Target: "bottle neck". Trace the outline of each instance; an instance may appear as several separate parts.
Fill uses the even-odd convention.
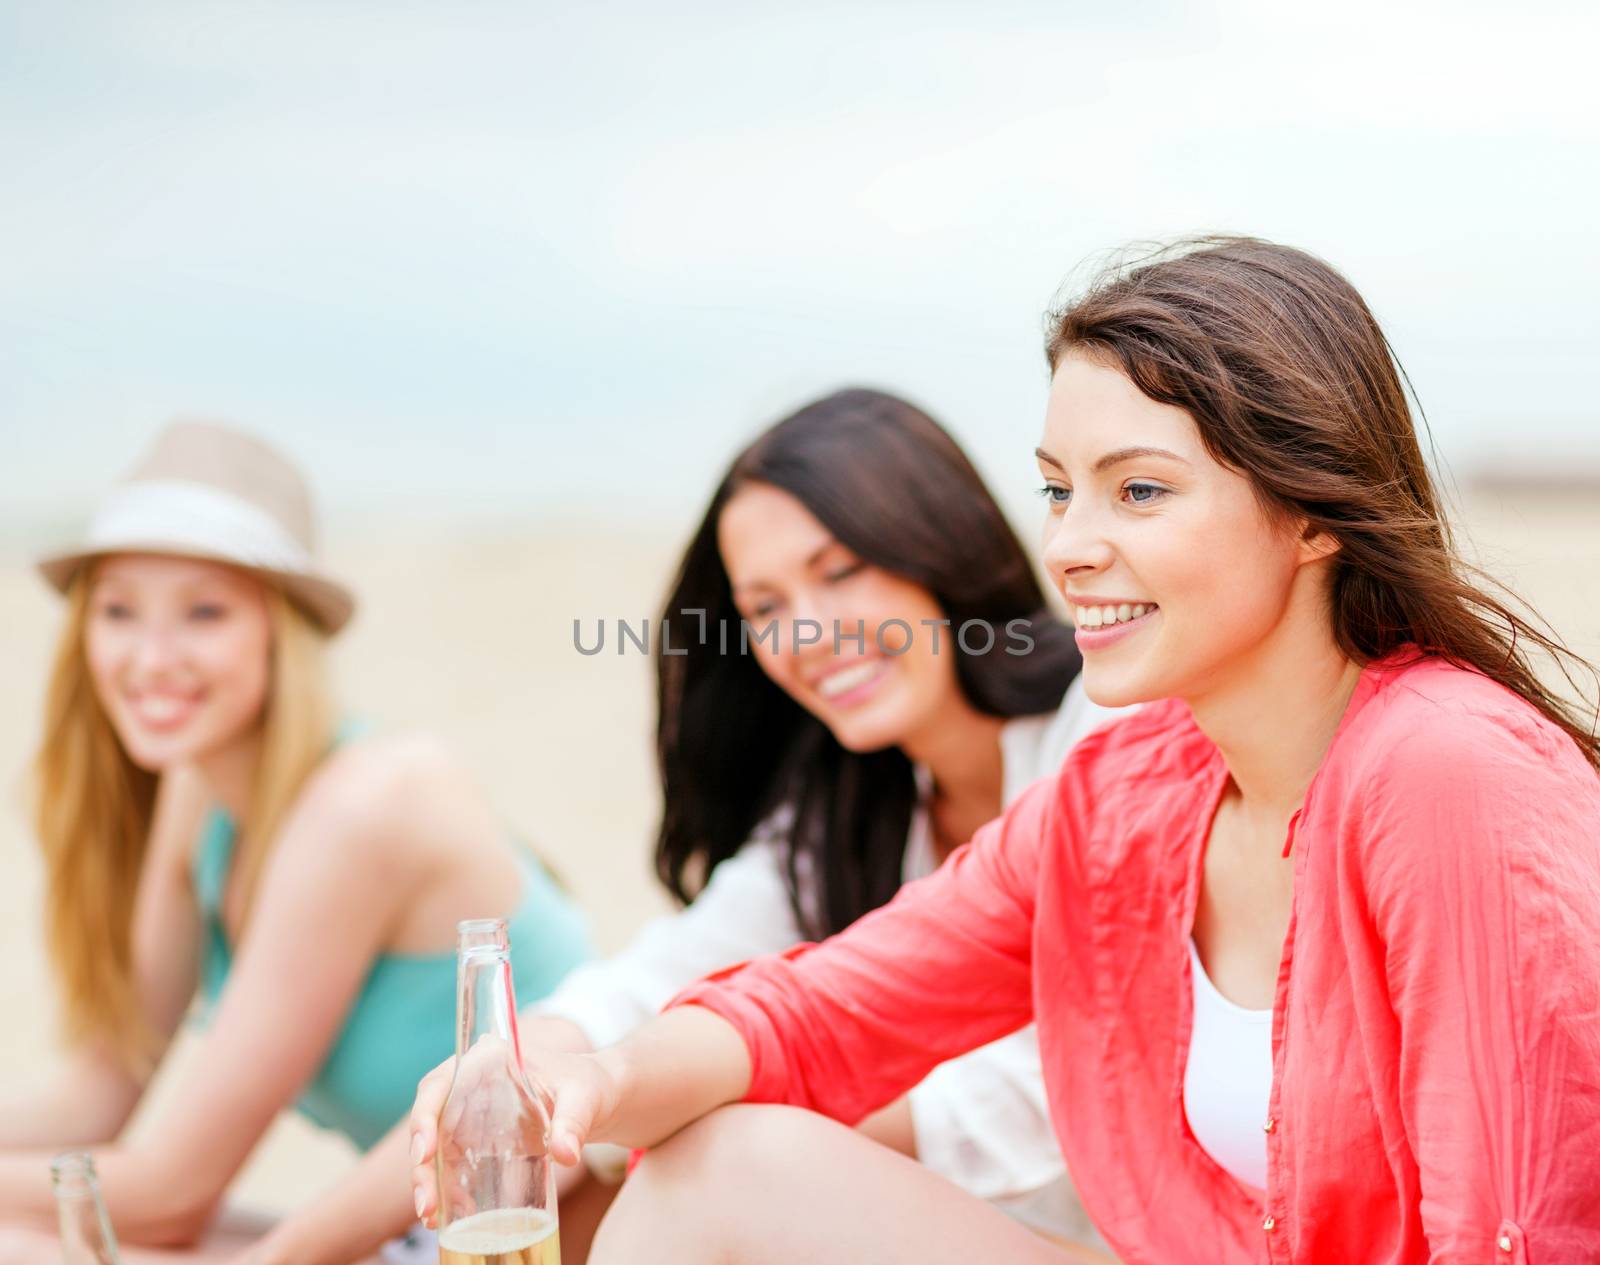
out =
[[[457,1058],[464,1057],[481,1036],[492,1036],[509,1043],[518,1064],[521,1058],[509,951],[499,947],[478,947],[463,950],[458,958]]]
[[[63,1261],[70,1265],[116,1265],[119,1259],[116,1241],[100,1192],[92,1160],[87,1154],[75,1153],[58,1157],[51,1165],[52,1181],[57,1203]]]

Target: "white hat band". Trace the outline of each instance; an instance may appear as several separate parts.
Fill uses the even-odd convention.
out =
[[[150,480],[124,484],[108,494],[88,527],[88,549],[106,552],[152,544],[189,546],[204,554],[228,559],[245,566],[289,573],[310,573],[315,567],[307,549],[274,517],[250,502],[206,484],[182,480]]]

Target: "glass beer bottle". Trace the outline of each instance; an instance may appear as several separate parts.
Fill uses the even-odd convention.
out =
[[[119,1265],[120,1260],[115,1237],[100,1191],[92,1158],[87,1152],[69,1152],[57,1156],[51,1164],[52,1185],[57,1204],[63,1265]]]
[[[436,1164],[439,1189],[438,1226],[441,1265],[560,1265],[554,1166],[546,1152],[550,1120],[546,1096],[530,1084],[521,1061],[506,920],[472,920],[458,924],[457,1046],[450,1089],[440,1115]]]

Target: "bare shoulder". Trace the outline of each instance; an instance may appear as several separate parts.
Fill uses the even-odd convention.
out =
[[[422,730],[373,735],[343,744],[317,768],[296,803],[292,825],[323,837],[330,831],[340,834],[345,847],[380,849],[387,867],[406,859],[424,861],[459,846],[462,839],[492,819],[485,796],[462,762],[442,739]]]

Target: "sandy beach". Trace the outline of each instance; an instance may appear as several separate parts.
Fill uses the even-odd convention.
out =
[[[636,653],[581,656],[573,647],[573,619],[638,620],[655,613],[688,521],[632,532],[580,523],[432,531],[400,521],[336,535],[329,551],[332,564],[356,583],[365,605],[334,657],[339,694],[349,710],[386,726],[423,727],[446,738],[474,769],[508,822],[550,860],[589,910],[602,947],[616,947],[644,917],[667,906],[650,873],[650,838],[657,808],[651,748],[653,705],[649,659]],[[0,1071],[8,1090],[47,1076],[53,1048],[51,991],[40,946],[38,861],[25,816],[26,768],[37,727],[43,683],[59,613],[52,595],[24,564],[31,541],[11,540],[0,557],[0,627],[5,630],[0,669],[0,780],[7,789],[0,827]],[[1536,604],[1575,650],[1600,660],[1600,493],[1547,495],[1532,487],[1479,489],[1467,495],[1465,521],[1483,563]],[[352,1160],[346,1144],[286,1114],[259,1148],[235,1190],[240,1201],[268,1210],[284,1209],[326,1183]],[[186,1038],[170,1057],[148,1108],[181,1089],[184,1060],[195,1057],[196,1042]]]

